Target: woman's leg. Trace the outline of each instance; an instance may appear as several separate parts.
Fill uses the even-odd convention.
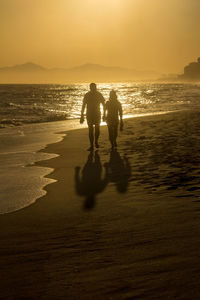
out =
[[[118,134],[118,123],[117,123],[113,125],[113,143],[116,148],[117,146],[117,142],[116,142]]]
[[[113,136],[112,127],[109,123],[108,126],[108,130],[109,138],[111,145],[112,147],[113,145]]]

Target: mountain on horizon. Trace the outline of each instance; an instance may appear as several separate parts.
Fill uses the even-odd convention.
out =
[[[45,70],[45,68],[37,64],[30,62],[26,62],[26,63],[18,65],[10,66],[6,67],[2,67],[1,66],[0,71],[41,71]]]
[[[100,70],[98,71],[104,70],[102,71],[109,70],[131,70],[129,69],[116,66],[106,66],[98,64],[86,63],[87,64],[82,64],[82,65],[71,68],[69,69],[72,70],[84,70],[82,71],[89,70]]]
[[[40,65],[36,64],[32,62],[26,62],[24,64],[0,68],[0,83],[5,83],[9,82],[16,83],[16,82],[23,83],[59,83],[68,81],[69,82],[92,81],[100,82],[107,81],[128,81],[135,80],[154,79],[158,78],[159,74],[155,72],[151,71],[136,71],[138,70],[114,66],[105,66],[98,64],[87,63],[82,65],[69,68],[46,68]]]

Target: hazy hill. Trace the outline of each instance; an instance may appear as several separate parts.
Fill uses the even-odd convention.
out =
[[[64,68],[56,68],[48,69],[33,63],[29,62],[24,64],[8,67],[0,68],[0,83],[56,83],[79,82],[85,82],[94,81],[98,82],[119,81],[144,80],[154,79],[158,78],[159,74],[151,71],[139,71],[132,69],[117,67],[112,67],[104,66],[97,64],[91,64],[89,63],[71,68],[66,69]]]
[[[8,72],[19,72],[17,71],[22,72],[20,71],[27,72],[44,71],[45,69],[45,68],[39,65],[35,64],[31,62],[29,62],[19,65],[17,65],[13,66],[0,68],[0,71],[3,72],[3,71]]]
[[[86,64],[69,69],[71,72],[82,73],[91,73],[91,75],[92,75],[96,74],[105,76],[109,74],[109,75],[114,77],[117,76],[121,76],[127,79],[129,77],[130,79],[140,77],[138,78],[153,77],[157,77],[158,75],[158,73],[151,71],[139,71],[132,69],[125,68],[113,66],[104,66],[97,64],[92,64],[88,63]]]

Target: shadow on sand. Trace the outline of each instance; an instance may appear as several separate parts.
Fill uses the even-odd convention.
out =
[[[111,182],[115,184],[118,193],[123,193],[127,192],[129,181],[129,179],[131,175],[131,168],[130,164],[126,155],[122,158],[119,153],[115,150],[112,150],[110,153],[110,159],[108,163],[106,165],[109,171],[109,182]]]
[[[80,196],[84,196],[85,198],[83,207],[86,211],[95,208],[96,196],[104,191],[109,182],[114,183],[116,187],[116,190],[120,193],[125,193],[128,188],[129,179],[131,175],[131,167],[129,163],[128,159],[125,155],[122,159],[119,153],[115,150],[110,151],[110,158],[108,163],[105,163],[103,167],[102,166],[100,158],[98,151],[93,152],[92,150],[89,154],[87,161],[81,171],[80,165],[75,168],[75,185],[76,193]]]

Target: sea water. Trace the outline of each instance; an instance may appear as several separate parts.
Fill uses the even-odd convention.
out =
[[[34,162],[51,158],[56,156],[56,154],[48,154],[44,152],[38,152],[48,144],[60,141],[67,130],[71,130],[84,127],[79,122],[80,113],[83,96],[88,91],[88,84],[60,85],[5,85],[0,85],[0,193],[0,214],[9,213],[23,208],[35,202],[35,200],[45,194],[43,187],[54,181],[44,177],[52,171],[50,168],[42,168],[34,165]],[[132,116],[155,114],[179,110],[200,108],[200,84],[172,84],[150,83],[115,83],[109,84],[98,84],[98,89],[104,96],[107,101],[110,90],[113,89],[117,91],[118,98],[122,104],[125,117]]]

